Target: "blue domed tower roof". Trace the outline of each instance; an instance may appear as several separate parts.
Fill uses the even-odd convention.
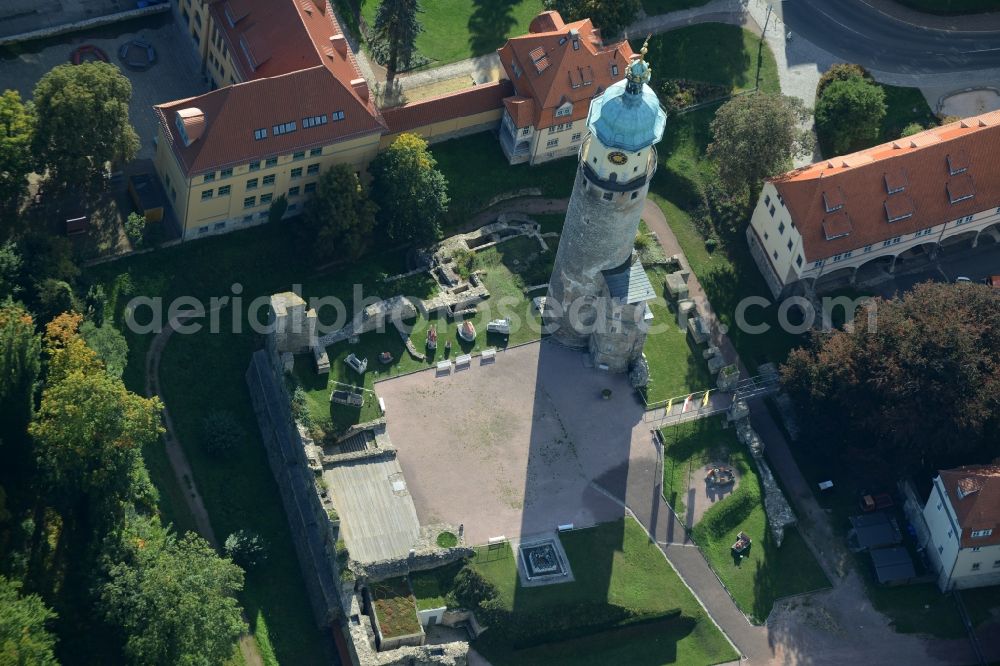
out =
[[[646,83],[650,80],[651,69],[644,59],[647,48],[644,44],[640,56],[627,67],[625,79],[611,86],[600,96],[591,101],[587,123],[590,130],[605,146],[635,152],[659,142],[662,138],[665,128],[666,114],[653,90]]]

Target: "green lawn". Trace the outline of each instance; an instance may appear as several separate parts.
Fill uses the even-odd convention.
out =
[[[935,14],[951,15],[956,14],[967,14],[996,11],[1000,10],[1000,0],[896,0],[901,4],[905,5],[919,11]]]
[[[497,138],[492,132],[485,132],[432,145],[430,150],[449,184],[450,207],[446,226],[451,227],[462,225],[499,195],[537,187],[543,197],[569,198],[573,187],[577,162],[572,158],[566,158],[533,166],[526,164],[512,166],[507,162]],[[470,157],[474,157],[474,162],[470,163]]]
[[[541,0],[423,0],[421,4],[423,11],[419,16],[423,29],[416,42],[418,52],[433,61],[432,66],[441,65],[480,55],[491,53],[503,45],[508,37],[527,33],[530,22],[543,8]],[[362,6],[362,15],[369,26],[373,26],[379,4],[378,0],[365,0]]]
[[[736,659],[737,655],[669,565],[661,552],[632,518],[573,532],[559,534],[576,581],[526,589],[519,584],[514,557],[509,547],[480,549],[469,564],[498,589],[503,609],[517,613],[576,614],[580,623],[592,622],[596,616],[625,609],[634,614],[631,625],[596,632],[588,636],[558,641],[518,650],[493,638],[488,630],[474,645],[495,666],[519,665],[676,664],[711,664]],[[447,598],[448,578],[459,570],[456,566],[437,571],[411,575],[419,607],[424,607],[423,594],[429,605],[438,605]]]
[[[643,0],[642,5],[644,12],[649,16],[657,15],[704,5],[709,0]]]
[[[712,386],[712,379],[708,372],[706,363],[701,356],[701,349],[693,345],[687,331],[678,325],[676,308],[669,299],[664,299],[666,272],[659,268],[647,271],[658,298],[650,304],[655,323],[663,325],[665,330],[648,334],[644,348],[650,367],[650,382],[646,391],[647,402],[651,404]]]
[[[664,496],[679,514],[685,509],[680,497],[686,492],[688,470],[706,460],[727,460],[741,475],[740,484],[732,495],[709,508],[693,529],[693,538],[742,611],[755,623],[764,623],[776,599],[828,587],[830,583],[797,530],[787,529],[780,549],[771,537],[763,505],[763,491],[749,455],[736,439],[734,429],[723,430],[721,419],[705,419],[661,430],[666,444],[664,454]],[[741,562],[732,556],[731,546],[740,530],[749,535],[754,543],[749,554]]]
[[[372,584],[372,602],[374,606],[383,638],[391,638],[405,636],[420,632],[420,623],[417,616],[414,598],[410,591],[406,578],[395,578]]]

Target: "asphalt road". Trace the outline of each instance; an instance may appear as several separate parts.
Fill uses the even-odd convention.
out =
[[[1000,67],[1000,32],[964,32],[914,27],[888,17],[859,0],[784,0],[774,4],[793,36],[800,35],[812,43],[849,62],[857,62],[870,69],[901,74],[926,74],[982,70]]]
[[[892,297],[895,293],[909,291],[914,285],[929,280],[937,282],[952,282],[959,276],[967,277],[977,282],[990,275],[1000,274],[1000,244],[985,240],[975,249],[942,248],[936,264],[927,265],[924,269],[912,272],[908,271],[898,274],[891,280],[879,284],[869,289],[884,297]]]

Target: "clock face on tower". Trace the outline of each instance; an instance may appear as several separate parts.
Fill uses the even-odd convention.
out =
[[[625,164],[628,160],[627,155],[622,152],[616,151],[608,154],[608,160],[614,164],[620,166]]]

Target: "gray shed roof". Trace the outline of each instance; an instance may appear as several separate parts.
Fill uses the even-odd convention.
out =
[[[849,519],[856,534],[859,546],[868,549],[901,543],[902,536],[898,527],[889,515],[881,511],[875,513],[852,516]]]
[[[883,584],[893,582],[910,580],[916,576],[914,564],[906,548],[899,546],[889,548],[875,549],[870,552],[878,581]]]
[[[642,302],[654,299],[656,294],[641,263],[638,259],[634,260],[630,259],[620,266],[602,272],[611,297],[620,299],[629,304]]]

